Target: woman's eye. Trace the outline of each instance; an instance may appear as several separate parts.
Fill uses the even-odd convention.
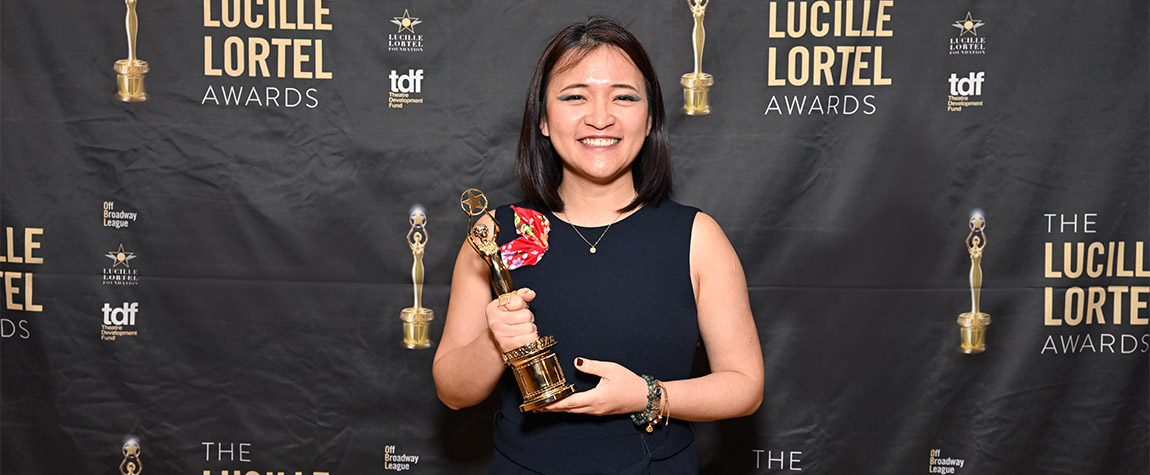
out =
[[[640,97],[636,95],[621,95],[616,98],[617,100],[633,102],[637,102],[642,101]]]
[[[582,100],[583,96],[576,94],[566,94],[558,97],[558,101],[565,101]]]

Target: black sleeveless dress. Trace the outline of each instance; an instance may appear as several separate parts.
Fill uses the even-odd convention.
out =
[[[575,357],[617,362],[637,374],[647,374],[661,380],[688,379],[700,336],[689,262],[692,225],[698,209],[667,201],[658,206],[647,206],[612,225],[593,255],[571,225],[546,212],[550,224],[549,248],[539,262],[510,271],[516,288],[529,287],[538,293],[531,306],[541,336],[552,335],[557,339],[555,350],[568,383],[574,383],[578,392],[594,388],[600,378],[575,370]],[[669,394],[672,419],[669,426],[661,425],[651,434],[633,424],[628,415],[596,416],[562,413],[521,413],[517,408],[523,401],[510,371],[506,371],[500,384],[502,410],[495,415],[495,473],[594,474],[696,473],[698,469],[691,424],[674,418],[674,394]],[[499,244],[504,244],[519,237],[514,227],[514,212],[506,205],[495,212],[500,226]],[[579,229],[592,244],[604,232],[605,227]]]

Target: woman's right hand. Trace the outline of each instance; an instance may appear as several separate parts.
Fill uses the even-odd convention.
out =
[[[486,315],[488,326],[501,352],[508,352],[538,339],[538,332],[534,322],[534,317],[527,304],[534,299],[537,294],[532,290],[525,287],[490,301],[486,307]]]

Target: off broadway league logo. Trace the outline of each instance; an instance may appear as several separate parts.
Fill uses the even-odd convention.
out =
[[[928,473],[935,474],[941,474],[946,475],[955,474],[957,470],[962,469],[965,463],[965,459],[949,457],[943,457],[940,449],[931,449],[929,456],[929,468]]]
[[[418,464],[420,457],[419,455],[403,453],[401,454],[396,453],[396,445],[386,445],[384,454],[385,470],[394,471],[406,471],[411,470],[414,466]]]
[[[114,202],[106,201],[103,204],[103,226],[119,229],[127,227],[135,222],[137,218],[137,213],[135,212],[120,210],[116,210]]]

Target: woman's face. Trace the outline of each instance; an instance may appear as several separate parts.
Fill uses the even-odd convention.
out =
[[[573,175],[599,184],[606,184],[630,174],[630,166],[638,154],[651,127],[648,111],[649,104],[643,76],[625,53],[613,46],[601,46],[592,51],[572,66],[559,63],[567,68],[552,75],[546,91],[546,116],[540,126],[543,135],[548,137],[563,163],[565,181]]]

